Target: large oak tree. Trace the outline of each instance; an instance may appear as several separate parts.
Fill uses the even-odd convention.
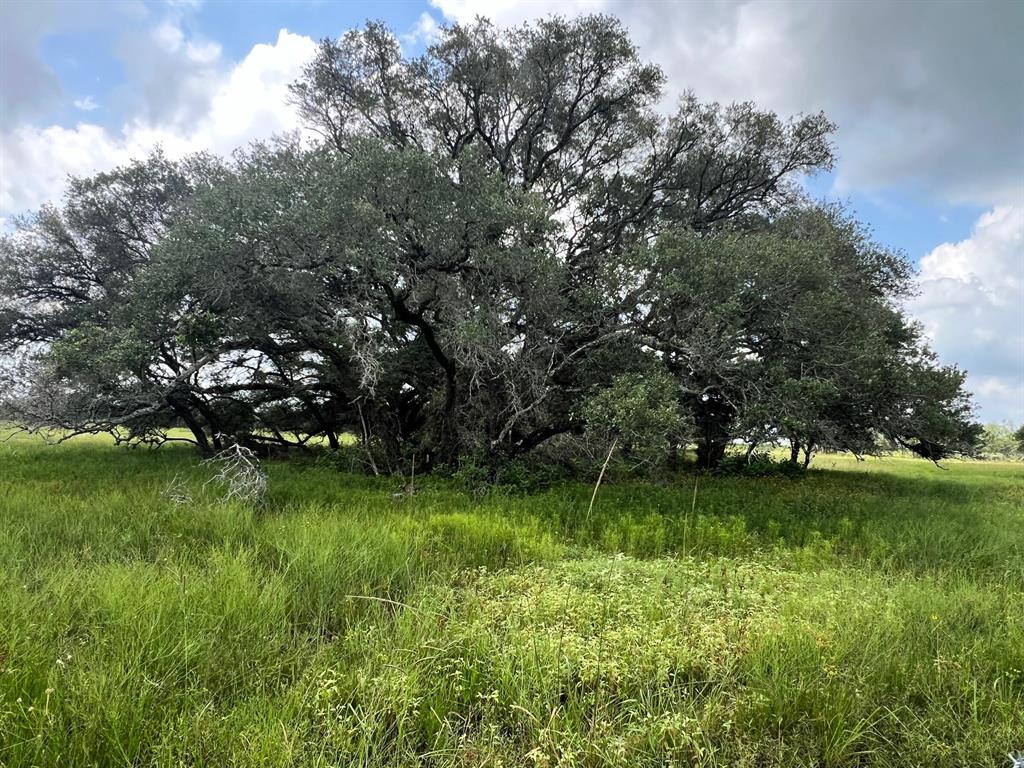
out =
[[[334,449],[345,432],[357,434],[368,468],[394,472],[415,459],[425,468],[471,460],[492,466],[603,426],[586,423],[628,401],[629,424],[662,424],[635,412],[645,403],[680,417],[656,439],[668,454],[695,440],[701,467],[716,467],[731,443],[789,442],[795,461],[820,449],[872,451],[880,437],[933,459],[972,448],[977,439],[961,371],[940,366],[899,306],[912,287],[912,270],[903,258],[875,244],[843,212],[811,204],[799,193],[800,176],[832,167],[831,124],[822,114],[784,120],[751,104],[703,104],[686,94],[666,113],[662,72],[641,60],[621,24],[610,16],[590,16],[499,30],[486,21],[448,27],[421,57],[405,57],[394,35],[378,23],[323,43],[292,92],[301,114],[323,141],[284,140],[239,151],[230,162],[199,156],[175,163],[160,155],[71,185],[63,203],[26,218],[0,244],[0,352],[26,361],[7,376],[7,415],[27,425],[89,431],[112,430],[129,440],[161,440],[170,424],[184,426],[200,449],[213,452],[230,440],[288,446],[322,434]],[[633,451],[638,438],[617,415],[608,426]]]

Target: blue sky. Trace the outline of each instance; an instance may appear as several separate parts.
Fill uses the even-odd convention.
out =
[[[336,36],[367,21],[366,11],[355,3],[296,2],[274,3],[210,2],[199,4],[185,4],[177,9],[167,3],[149,2],[140,3],[148,23],[157,23],[164,18],[174,19],[188,38],[209,40],[219,45],[226,61],[242,61],[256,43],[272,43],[282,29],[317,40],[326,36]],[[69,94],[92,96],[103,107],[92,118],[112,127],[131,116],[130,102],[123,91],[131,88],[130,61],[123,58],[123,29],[120,24],[94,24],[74,27],[47,36],[40,41],[39,49],[44,59],[55,71]],[[425,4],[417,2],[393,2],[381,4],[382,15],[372,13],[370,18],[381,18],[401,29],[412,28]],[[71,103],[66,102],[52,115],[55,119],[74,122],[78,118]]]
[[[883,243],[903,250],[921,266],[920,295],[907,308],[925,324],[942,359],[968,368],[983,419],[1024,423],[1024,94],[1019,75],[1024,69],[1019,39],[1024,30],[1024,3],[961,3],[625,2],[621,0],[384,2],[159,2],[152,0],[58,2],[7,0],[0,8],[0,218],[5,219],[60,195],[66,173],[88,173],[117,164],[160,143],[173,155],[203,148],[225,153],[240,144],[298,126],[285,92],[320,37],[339,35],[370,18],[385,21],[413,54],[428,43],[437,26],[487,14],[499,24],[515,24],[549,13],[609,12],[622,17],[644,56],[664,67],[669,100],[687,88],[706,101],[751,100],[784,114],[823,110],[838,123],[836,170],[806,182],[814,196],[847,202]]]

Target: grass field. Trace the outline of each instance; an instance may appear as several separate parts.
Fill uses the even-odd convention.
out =
[[[428,480],[414,497],[394,498],[398,482],[343,474],[312,462],[270,464],[268,504],[261,512],[219,503],[202,486],[209,473],[184,446],[132,451],[85,439],[50,448],[23,437],[0,444],[0,765],[11,766],[771,766],[998,766],[1024,743],[1024,464],[951,463],[947,472],[921,461],[822,457],[805,480],[704,478],[681,477],[678,485],[618,484],[603,487],[592,516],[586,516],[591,487],[581,483],[530,495],[491,494],[479,499],[439,480]],[[177,474],[198,500],[178,506],[161,494]]]

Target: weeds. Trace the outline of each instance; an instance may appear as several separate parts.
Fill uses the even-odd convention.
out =
[[[6,766],[340,766],[994,766],[1024,749],[1024,570],[1019,532],[1024,521],[1024,478],[1018,465],[951,463],[949,473],[901,460],[858,462],[825,456],[800,484],[784,478],[702,477],[677,484],[606,483],[588,520],[591,484],[556,483],[541,492],[474,496],[456,480],[416,477],[416,495],[393,499],[393,481],[345,474],[315,463],[267,462],[263,507],[202,493],[210,472],[185,450],[121,451],[96,441],[72,441],[56,449],[18,438],[0,446],[0,763]],[[186,507],[163,494],[169,486],[193,499]]]

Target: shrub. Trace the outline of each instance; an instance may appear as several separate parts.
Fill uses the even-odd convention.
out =
[[[719,475],[734,475],[750,477],[772,477],[776,476],[794,478],[804,477],[806,471],[805,467],[801,464],[787,460],[780,460],[765,452],[754,452],[748,456],[744,454],[728,454],[713,472]]]

